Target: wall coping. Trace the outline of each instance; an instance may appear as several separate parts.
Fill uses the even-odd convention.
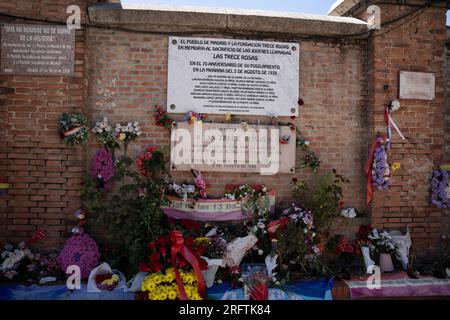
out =
[[[225,9],[199,7],[147,5],[141,9],[124,9],[120,4],[110,3],[100,3],[89,7],[88,11],[90,20],[93,24],[125,28],[130,30],[168,33],[187,32],[225,32],[248,33],[272,33],[299,36],[317,36],[321,37],[346,36],[365,34],[368,29],[367,23],[359,19],[348,17],[337,17],[296,13],[278,12],[255,10]]]

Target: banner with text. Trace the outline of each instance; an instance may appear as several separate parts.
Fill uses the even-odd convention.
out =
[[[200,113],[221,114],[263,115],[268,116],[298,116],[299,82],[299,43],[291,43],[228,39],[169,37],[168,79],[168,112],[175,113],[182,113],[193,111]]]

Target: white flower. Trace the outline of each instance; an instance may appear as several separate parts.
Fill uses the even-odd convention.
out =
[[[258,252],[258,255],[263,255],[263,253],[264,253],[262,249],[260,249],[256,252]]]
[[[309,146],[310,145],[310,141],[306,140],[305,139],[304,144],[305,146]]]

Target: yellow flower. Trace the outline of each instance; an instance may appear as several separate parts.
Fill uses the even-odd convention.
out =
[[[398,162],[396,162],[392,164],[391,167],[393,171],[396,171],[400,169],[401,168],[401,164]]]
[[[233,120],[234,116],[230,113],[226,113],[225,118],[226,121],[228,122]]]
[[[170,290],[168,293],[168,298],[171,300],[175,300],[178,296],[178,295],[177,291],[173,290]]]
[[[122,133],[119,134],[118,140],[121,141],[125,140],[126,136],[126,134],[122,132]]]

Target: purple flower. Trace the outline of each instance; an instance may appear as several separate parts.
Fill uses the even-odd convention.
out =
[[[89,235],[85,234],[77,234],[79,235],[74,235],[68,238],[63,248],[60,252],[58,256],[57,261],[60,265],[63,272],[66,272],[68,266],[75,265],[80,266],[81,276],[82,279],[86,279],[93,268],[97,266],[100,258],[100,254],[96,243]]]
[[[110,181],[114,175],[114,166],[113,162],[112,155],[107,149],[101,148],[97,153],[91,164],[91,172],[92,176],[96,179],[102,180],[106,187],[108,187]]]
[[[445,170],[433,170],[433,176],[431,182],[431,201],[436,207],[441,208],[450,208],[450,200],[447,194],[446,189],[449,185],[449,173]]]

